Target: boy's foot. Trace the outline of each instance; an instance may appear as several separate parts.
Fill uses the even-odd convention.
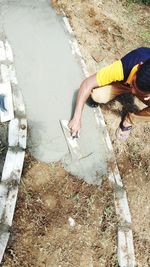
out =
[[[116,135],[117,139],[121,140],[122,141],[126,141],[128,138],[131,132],[131,129],[124,131],[123,132],[119,126],[116,131]]]
[[[116,131],[116,135],[117,139],[121,140],[122,141],[126,141],[128,138],[130,134],[132,129],[132,125],[128,126],[127,127],[123,126],[123,122],[122,121]]]

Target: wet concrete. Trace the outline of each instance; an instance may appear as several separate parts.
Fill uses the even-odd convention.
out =
[[[21,0],[16,0],[10,1],[0,0],[0,15],[1,32],[4,31],[11,44],[13,50],[16,70],[20,89],[22,90],[26,106],[29,128],[28,146],[35,157],[46,162],[58,161],[64,157],[68,151],[66,143],[59,122],[60,119],[70,119],[73,107],[74,97],[79,86],[84,77],[78,60],[72,53],[69,43],[69,36],[62,24],[61,17],[56,16],[54,10],[50,7],[49,0]],[[82,122],[83,126],[79,142],[83,156],[81,162],[82,168],[78,167],[72,162],[67,161],[67,166],[73,173],[82,177],[88,177],[92,183],[93,177],[100,177],[107,172],[107,153],[102,130],[98,129],[93,111],[87,105],[84,110],[83,118]]]

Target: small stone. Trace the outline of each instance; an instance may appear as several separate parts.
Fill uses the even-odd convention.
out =
[[[74,219],[70,217],[69,217],[68,221],[70,226],[74,227],[75,225],[76,224]]]

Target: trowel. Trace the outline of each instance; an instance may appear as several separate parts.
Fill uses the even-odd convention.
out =
[[[83,150],[81,151],[78,138],[73,138],[71,134],[70,130],[68,126],[68,121],[66,120],[61,120],[60,122],[66,141],[70,154],[65,155],[64,159],[63,160],[63,165],[67,171],[76,177],[85,181],[89,183],[98,184],[96,185],[101,185],[102,181],[101,174],[101,168],[99,168],[99,161],[96,165],[95,162],[95,157],[93,152],[90,153],[86,155],[84,154]]]
[[[79,146],[77,136],[75,137],[72,136],[69,128],[68,125],[69,122],[66,120],[60,120],[60,123],[66,140],[69,151],[71,154],[73,160],[79,160],[83,157],[82,156]]]
[[[78,138],[76,138],[72,136],[69,128],[68,125],[69,122],[66,120],[60,120],[60,123],[63,131],[70,154],[65,156],[64,161],[64,163],[65,169],[71,173],[72,174],[81,178],[84,178],[84,167],[82,163],[82,158],[83,158],[78,142]]]

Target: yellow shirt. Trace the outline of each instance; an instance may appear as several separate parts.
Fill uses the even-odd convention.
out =
[[[124,80],[124,76],[122,63],[121,60],[118,60],[113,63],[99,70],[96,75],[97,82],[99,86],[104,86],[113,82],[119,81],[123,81]],[[138,68],[138,64],[132,68],[132,69],[126,81],[126,83],[130,84],[134,75]]]
[[[121,60],[118,60],[114,62],[114,63],[107,66],[99,70],[96,75],[97,82],[99,86],[104,86],[111,83],[116,81],[120,81],[124,80],[124,77],[122,64]]]

